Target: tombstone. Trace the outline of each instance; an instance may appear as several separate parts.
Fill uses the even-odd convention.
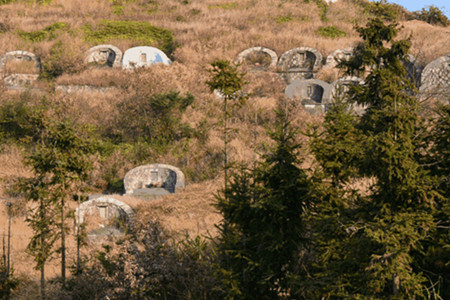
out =
[[[323,81],[315,79],[311,79],[303,80],[295,79],[291,84],[287,86],[285,90],[285,94],[288,98],[293,99],[298,99],[305,108],[308,111],[313,114],[320,114],[325,112],[325,106],[329,101],[330,94],[331,90],[331,85]]]
[[[166,65],[170,65],[171,63],[170,59],[166,55],[165,53],[158,49],[153,47],[143,46],[139,46],[141,47],[136,47],[126,50],[123,56],[122,67],[124,69],[132,69],[138,67],[142,67],[149,66],[156,63],[162,63]]]
[[[120,67],[122,58],[122,51],[118,48],[112,45],[99,45],[94,47],[93,47],[88,50],[86,56],[86,63],[100,67]]]
[[[276,53],[272,50],[262,47],[254,47],[245,50],[240,53],[235,61],[235,64],[240,64],[251,71],[263,71],[274,70],[276,67],[278,58]]]
[[[330,67],[335,68],[341,60],[349,60],[354,54],[354,48],[350,47],[342,49],[340,49],[336,50],[326,57],[326,67]]]
[[[40,72],[41,65],[38,57],[34,54],[30,52],[24,51],[14,51],[5,53],[0,59],[0,72],[4,72],[22,74],[36,74]],[[13,70],[8,70],[11,68]]]
[[[298,48],[292,49],[282,54],[278,60],[277,69],[283,79],[289,84],[296,79],[309,79],[313,78],[315,73],[321,68],[322,60],[322,55],[315,49],[307,47],[302,47]]]
[[[365,83],[361,78],[353,76],[347,76],[334,81],[331,85],[331,89],[330,98],[328,99],[328,103],[326,103],[326,112],[333,103],[336,97],[343,97],[348,90],[350,85],[361,84]],[[352,110],[358,115],[362,115],[365,111],[366,107],[355,103],[349,105]]]
[[[185,188],[185,182],[184,175],[179,168],[164,164],[150,164],[135,168],[126,173],[124,180],[124,185],[126,193],[148,200],[155,199],[168,194],[175,193],[180,188]]]
[[[76,225],[78,226],[86,222],[88,217],[91,216],[95,218],[95,226],[98,227],[88,233],[89,237],[98,236],[105,236],[122,234],[120,227],[134,220],[135,214],[133,209],[126,204],[110,196],[100,196],[81,203],[76,210],[75,215]]]
[[[419,61],[412,55],[408,54],[407,59],[402,61],[402,62],[405,68],[407,74],[407,78],[417,87],[419,87],[420,86],[421,76],[423,69],[423,67]]]
[[[431,95],[444,100],[448,101],[448,97],[450,96],[450,53],[429,63],[424,69],[422,73],[420,91],[427,95],[425,96]]]

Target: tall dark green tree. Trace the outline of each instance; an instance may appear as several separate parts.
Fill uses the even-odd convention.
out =
[[[326,281],[324,292],[331,296],[352,297],[370,297],[374,299],[409,299],[427,295],[428,280],[414,264],[417,255],[422,255],[423,246],[437,226],[433,215],[439,195],[435,179],[420,163],[422,144],[423,123],[419,115],[419,103],[413,95],[414,86],[407,78],[402,61],[407,55],[410,45],[410,40],[395,40],[398,31],[397,24],[385,24],[380,18],[370,19],[366,27],[356,27],[363,41],[356,49],[354,58],[340,64],[349,73],[364,76],[364,84],[352,86],[348,93],[348,100],[367,107],[365,112],[357,122],[343,122],[340,128],[346,138],[353,135],[358,142],[350,141],[351,147],[344,147],[345,151],[337,160],[347,171],[354,167],[357,171],[350,174],[374,182],[365,194],[356,195],[345,190],[345,186],[339,189],[346,202],[337,210],[339,227],[331,228],[341,233],[340,239],[325,241],[320,254],[322,265],[318,273],[321,280],[336,274],[338,285]],[[337,178],[336,171],[326,166],[335,165],[333,153],[339,153],[343,146],[336,138],[336,132],[328,123],[327,136],[332,138],[329,151],[333,155],[323,156],[319,151],[318,159],[333,181]],[[331,110],[332,125],[340,124],[342,114],[334,115]],[[334,241],[336,252],[329,252]],[[337,172],[342,180],[347,173]],[[324,212],[331,207],[332,203],[324,206]],[[348,155],[359,151],[360,155]]]
[[[287,121],[284,113],[278,113],[278,121],[270,136],[275,143],[268,153],[263,155],[262,160],[254,170],[243,169],[233,175],[229,185],[224,192],[228,197],[219,197],[217,206],[224,218],[221,226],[220,249],[224,282],[228,299],[276,299],[279,295],[289,295],[292,278],[300,279],[297,275],[301,274],[301,251],[306,244],[307,237],[304,219],[304,213],[310,203],[310,182],[305,171],[299,168],[300,161],[298,152],[300,145],[295,142],[295,132]]]

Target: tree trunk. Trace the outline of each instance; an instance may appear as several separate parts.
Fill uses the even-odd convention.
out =
[[[65,206],[64,195],[61,199],[61,278],[63,287],[65,286],[66,276],[66,264],[65,245],[65,234],[64,225],[65,221],[64,216],[64,204]]]
[[[44,263],[41,268],[41,272],[40,289],[40,298],[41,300],[45,300],[46,299],[45,290],[45,276]]]

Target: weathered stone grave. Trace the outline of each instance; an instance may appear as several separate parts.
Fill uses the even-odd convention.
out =
[[[432,96],[436,98],[441,99],[448,102],[448,98],[450,95],[450,53],[429,63],[424,69],[422,73],[420,90],[424,95],[425,97]]]
[[[239,64],[250,71],[267,71],[276,69],[278,59],[277,55],[274,51],[264,47],[255,47],[244,50],[240,53],[235,61],[235,64]]]
[[[350,47],[342,49],[340,49],[336,50],[326,57],[326,67],[330,67],[335,68],[340,61],[345,61],[352,57],[354,53],[354,48]]]
[[[353,76],[347,76],[338,79],[331,84],[331,90],[329,102],[326,105],[326,111],[331,106],[336,97],[345,97],[345,93],[349,90],[349,85],[362,84],[365,82],[361,78]],[[355,103],[350,104],[350,106],[353,111],[357,114],[361,115],[365,111],[366,107],[360,105]]]
[[[321,68],[322,62],[322,56],[318,50],[312,48],[306,47],[301,47],[299,48],[292,49],[282,54],[278,60],[277,69],[283,79],[289,84],[296,79],[308,79],[313,78],[316,72]]]
[[[403,64],[407,73],[407,76],[409,80],[413,83],[414,83],[416,87],[419,87],[421,83],[421,75],[423,70],[423,66],[421,64],[414,56],[409,54],[406,59],[407,60],[403,60]]]
[[[112,235],[123,234],[123,227],[133,221],[135,216],[134,210],[126,204],[110,196],[101,196],[93,198],[80,204],[75,213],[76,225],[79,226],[83,223],[87,225],[88,237],[94,238],[101,237],[106,237]]]
[[[135,168],[126,173],[124,180],[124,185],[126,193],[140,198],[146,200],[152,200],[168,194],[174,193],[179,189],[185,187],[185,180],[184,175],[179,168],[165,164],[150,164]]]
[[[145,46],[139,46],[141,47],[136,47],[126,50],[123,56],[122,64],[122,68],[126,69],[130,69],[138,67],[142,67],[149,66],[156,63],[161,63],[167,65],[171,64],[170,60],[165,53],[158,49],[153,47]]]
[[[291,84],[286,87],[285,91],[285,95],[292,100],[296,99],[300,100],[300,103],[304,106],[306,110],[313,114],[320,114],[325,112],[325,106],[329,101],[331,89],[331,85],[323,81],[315,79],[311,79],[303,80],[295,79]]]
[[[5,53],[0,59],[0,76],[8,89],[22,89],[31,86],[37,79],[39,75],[41,65],[38,57],[34,54],[30,52],[24,51],[13,51]]]
[[[122,51],[114,45],[100,45],[90,48],[87,52],[85,62],[93,66],[100,67],[121,67],[122,55]]]

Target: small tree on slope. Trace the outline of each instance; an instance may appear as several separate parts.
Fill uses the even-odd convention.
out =
[[[229,299],[275,299],[280,295],[289,293],[290,280],[295,276],[298,280],[300,254],[303,247],[306,243],[304,213],[309,204],[309,180],[304,170],[297,167],[300,162],[298,155],[299,145],[294,141],[295,133],[286,120],[286,116],[282,113],[278,113],[278,120],[274,131],[269,133],[275,144],[271,150],[263,156],[263,161],[253,170],[243,169],[234,175],[224,193],[228,197],[219,197],[217,206],[224,218],[220,228],[221,234],[219,247],[221,256],[223,277]]]

